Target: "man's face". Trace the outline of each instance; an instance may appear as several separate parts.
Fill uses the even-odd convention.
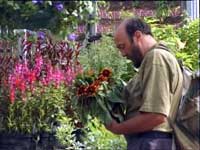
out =
[[[117,33],[116,31],[115,38],[115,43],[117,47],[120,51],[123,57],[127,57],[126,58],[131,60],[136,68],[139,68],[141,64],[142,60],[142,56],[141,51],[140,49],[134,41],[134,38],[132,38],[133,40],[131,41],[128,37],[128,36],[125,31],[118,31]]]

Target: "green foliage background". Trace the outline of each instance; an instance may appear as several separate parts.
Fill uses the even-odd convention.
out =
[[[28,28],[36,31],[39,28],[45,28],[50,29],[54,33],[65,32],[70,28],[75,28],[78,22],[88,17],[89,10],[87,8],[87,3],[83,1],[70,1],[65,3],[65,13],[58,13],[55,9],[51,9],[50,1],[46,1],[43,6],[33,5],[31,1],[12,1],[0,0],[0,24],[2,28],[7,26],[11,29],[18,28]],[[199,69],[199,46],[198,48],[199,40],[199,19],[184,24],[184,26],[177,28],[171,25],[157,24],[158,20],[154,18],[145,18],[146,21],[151,24],[153,34],[158,41],[165,41],[177,58],[183,60],[184,65],[185,65],[193,70]],[[127,81],[134,75],[134,69],[131,62],[121,57],[114,44],[112,36],[104,35],[100,40],[90,44],[89,46],[81,50],[80,61],[84,68],[85,69],[93,69],[98,72],[105,67],[109,67],[113,69],[113,73],[116,78],[120,78]],[[27,123],[34,126],[34,122],[39,122],[38,125],[41,129],[45,129],[47,131],[51,130],[51,119],[53,123],[57,119],[62,121],[63,113],[59,112],[59,116],[53,116],[54,110],[64,110],[58,106],[64,106],[64,94],[62,89],[60,92],[58,90],[48,89],[54,91],[47,91],[47,93],[36,109],[38,111],[40,120],[30,120],[29,116],[34,114],[31,112],[20,112],[25,115],[17,122],[12,122],[12,118],[15,114],[15,112],[11,112],[7,118],[10,119],[10,123],[8,127],[11,130],[27,130],[28,134],[32,129],[32,127],[27,127]],[[126,143],[124,138],[113,134],[105,129],[97,120],[94,120],[85,128],[86,134],[84,141],[85,146],[92,149],[111,149],[121,150],[126,149]],[[74,142],[72,137],[62,134],[64,130],[68,134],[72,133],[73,127],[67,126],[70,128],[62,128],[58,129],[58,139],[64,143],[68,144],[70,138],[71,140],[70,144]],[[32,99],[29,104],[23,106],[32,109],[38,105],[32,104],[39,99]],[[48,106],[47,110],[51,110],[48,117],[43,116],[44,112],[39,112],[39,111]],[[159,18],[166,14],[164,9],[160,9]],[[3,94],[0,94],[0,99],[4,99]],[[20,109],[21,104],[18,104],[16,109]],[[68,120],[65,118],[63,122],[65,124]],[[29,121],[24,123],[23,124],[23,119]],[[44,120],[44,118],[48,118],[50,120]],[[15,126],[21,122],[20,126]],[[58,103],[58,99],[62,100]],[[0,92],[3,93],[3,92],[0,88]],[[48,19],[48,25],[46,22]],[[15,105],[10,107],[15,107]]]
[[[149,22],[152,28],[152,31],[155,37],[158,41],[164,41],[166,44],[168,46],[178,59],[183,61],[183,64],[192,70],[196,70],[199,69],[199,46],[198,48],[199,40],[199,27],[200,19],[198,19],[188,22],[181,27],[177,28],[176,28],[172,25],[165,25],[155,24],[153,23],[157,21],[155,18],[146,18],[146,21]]]
[[[199,58],[200,54],[199,56],[200,51],[199,48],[200,48],[199,37],[200,31],[199,27],[200,23],[200,19],[195,19],[197,20],[192,21],[189,23],[183,26],[183,28],[180,28],[177,33],[178,34],[181,41],[185,43],[185,45],[182,49],[178,50],[176,54],[177,58],[181,58],[183,61],[185,65],[186,65],[193,70],[195,70],[199,69],[199,62],[200,64]]]

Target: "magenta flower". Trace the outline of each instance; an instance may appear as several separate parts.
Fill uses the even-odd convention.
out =
[[[73,70],[71,70],[73,69],[68,67],[66,70],[66,74],[65,72],[66,76],[65,74],[65,80],[66,84],[71,85],[74,78],[75,78],[75,74]]]
[[[39,77],[41,72],[43,63],[43,59],[41,55],[37,55],[35,59],[35,65],[33,70],[34,70],[37,77]]]

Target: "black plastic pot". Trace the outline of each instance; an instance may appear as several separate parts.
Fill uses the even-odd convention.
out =
[[[0,133],[0,150],[34,150],[36,149],[34,139],[33,141],[33,136],[31,135],[9,133]]]
[[[63,150],[67,147],[60,145],[54,134],[47,133],[33,134],[35,135],[29,134],[30,135],[25,134],[7,133],[0,133],[0,150]]]
[[[54,134],[47,133],[43,133],[39,135],[39,140],[36,146],[36,150],[53,150],[57,149],[58,143],[58,142],[55,136],[54,135]]]

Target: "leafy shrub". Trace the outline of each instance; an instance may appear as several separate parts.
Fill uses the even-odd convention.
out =
[[[51,132],[54,126],[57,125],[57,118],[61,116],[65,117],[66,116],[63,110],[64,110],[65,104],[65,98],[66,90],[64,86],[60,86],[57,90],[54,86],[45,87],[41,86],[40,88],[39,86],[35,89],[35,93],[31,93],[30,91],[26,93],[28,96],[26,102],[20,100],[16,100],[13,104],[11,104],[9,108],[8,123],[8,131],[18,132],[23,133],[30,133],[47,132]]]
[[[177,52],[177,56],[178,58],[182,58],[185,64],[186,65],[192,69],[194,69],[192,70],[198,69],[199,64],[198,60],[199,56],[199,46],[198,48],[199,40],[199,23],[200,19],[195,19],[197,20],[192,21],[181,28],[177,32],[182,42],[186,44],[185,45],[183,49],[179,52]]]
[[[152,32],[154,36],[157,41],[163,41],[167,44],[166,45],[170,47],[173,52],[175,52],[179,49],[180,45],[179,47],[179,42],[180,40],[178,35],[174,29],[174,26],[170,25],[165,25],[157,24],[153,23],[156,22],[156,19],[150,19],[150,18],[146,21],[150,23],[152,30]]]
[[[183,64],[193,70],[197,69],[198,67],[198,52],[199,32],[199,19],[197,19],[189,23],[178,29],[174,29],[176,28],[172,25],[165,25],[155,24],[156,20],[157,19],[147,18],[146,17],[146,21],[150,24],[152,28],[152,32],[157,40],[160,41],[164,41],[168,47],[172,50],[172,52],[176,55],[177,59],[179,59],[183,60]]]
[[[92,149],[99,150],[111,150],[109,149],[118,150],[125,150],[126,148],[126,142],[123,136],[121,136],[113,134],[107,130],[106,130],[104,126],[99,123],[98,120],[94,120],[88,124],[87,129],[88,127],[87,136],[86,135],[84,144],[87,149],[89,149],[94,150]]]
[[[64,147],[68,149],[74,149],[78,150],[82,145],[82,143],[76,139],[76,135],[72,133],[75,131],[75,127],[73,123],[72,122],[74,121],[67,117],[61,117],[58,119],[61,123],[60,125],[56,130],[56,135],[55,135],[59,142],[59,147],[64,148]]]

